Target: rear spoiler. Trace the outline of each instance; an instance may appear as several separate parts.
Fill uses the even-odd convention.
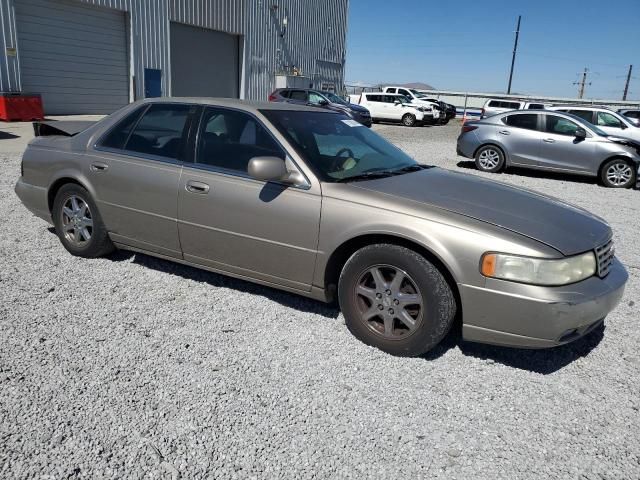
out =
[[[45,136],[73,136],[85,130],[96,123],[95,121],[39,121],[37,122],[33,122],[34,133],[36,137]]]

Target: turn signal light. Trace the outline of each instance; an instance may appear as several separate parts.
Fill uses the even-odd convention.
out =
[[[484,276],[491,277],[495,276],[496,266],[496,254],[485,254],[482,259],[481,272]]]

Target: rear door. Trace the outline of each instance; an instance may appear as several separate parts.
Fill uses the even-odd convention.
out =
[[[540,119],[540,115],[536,113],[514,113],[503,118],[501,123],[505,124],[497,127],[497,135],[498,139],[505,147],[509,156],[510,163],[514,165],[535,166],[538,164],[538,158],[540,154],[540,143],[544,137],[539,123]]]
[[[143,107],[127,117],[100,139],[87,165],[87,175],[95,192],[95,196],[98,207],[112,238],[116,242],[174,257],[181,257],[177,226],[177,197],[179,181],[186,150],[186,141],[194,107],[185,104],[159,103]]]
[[[377,119],[382,119],[386,118],[384,109],[385,105],[383,101],[383,94],[367,94],[365,97],[363,94],[363,98],[367,100],[366,101],[363,106],[365,106],[370,112],[372,118]]]
[[[185,165],[179,188],[178,204],[179,233],[185,260],[219,270],[305,291],[310,291],[316,256],[321,202],[321,195],[317,184],[308,189],[255,180],[247,175],[247,167],[250,159],[256,156],[275,156],[287,159],[287,153],[258,118],[244,111],[215,107],[204,108],[198,135],[195,162]]]
[[[573,121],[559,115],[545,114],[543,121],[545,131],[541,146],[539,165],[546,168],[581,173],[590,172],[595,174],[598,169],[598,160],[596,156],[596,144],[591,136],[581,140],[575,136],[576,129],[583,128]]]

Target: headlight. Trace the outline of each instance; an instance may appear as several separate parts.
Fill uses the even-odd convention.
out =
[[[545,259],[519,256],[499,253],[487,253],[483,255],[481,262],[481,273],[488,277],[536,285],[555,286],[570,284],[580,281],[592,276],[596,273],[596,261],[593,251],[576,256],[559,259]]]

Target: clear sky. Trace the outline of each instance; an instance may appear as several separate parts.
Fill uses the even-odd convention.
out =
[[[512,90],[517,93],[559,96],[577,96],[578,87],[571,84],[579,79],[579,74],[586,66],[590,71],[585,97],[621,99],[629,63],[635,65],[629,98],[640,99],[640,0],[460,0],[349,0],[349,22],[347,43],[346,82],[424,82],[440,89],[488,92],[505,92],[507,87],[517,15],[523,15]]]

